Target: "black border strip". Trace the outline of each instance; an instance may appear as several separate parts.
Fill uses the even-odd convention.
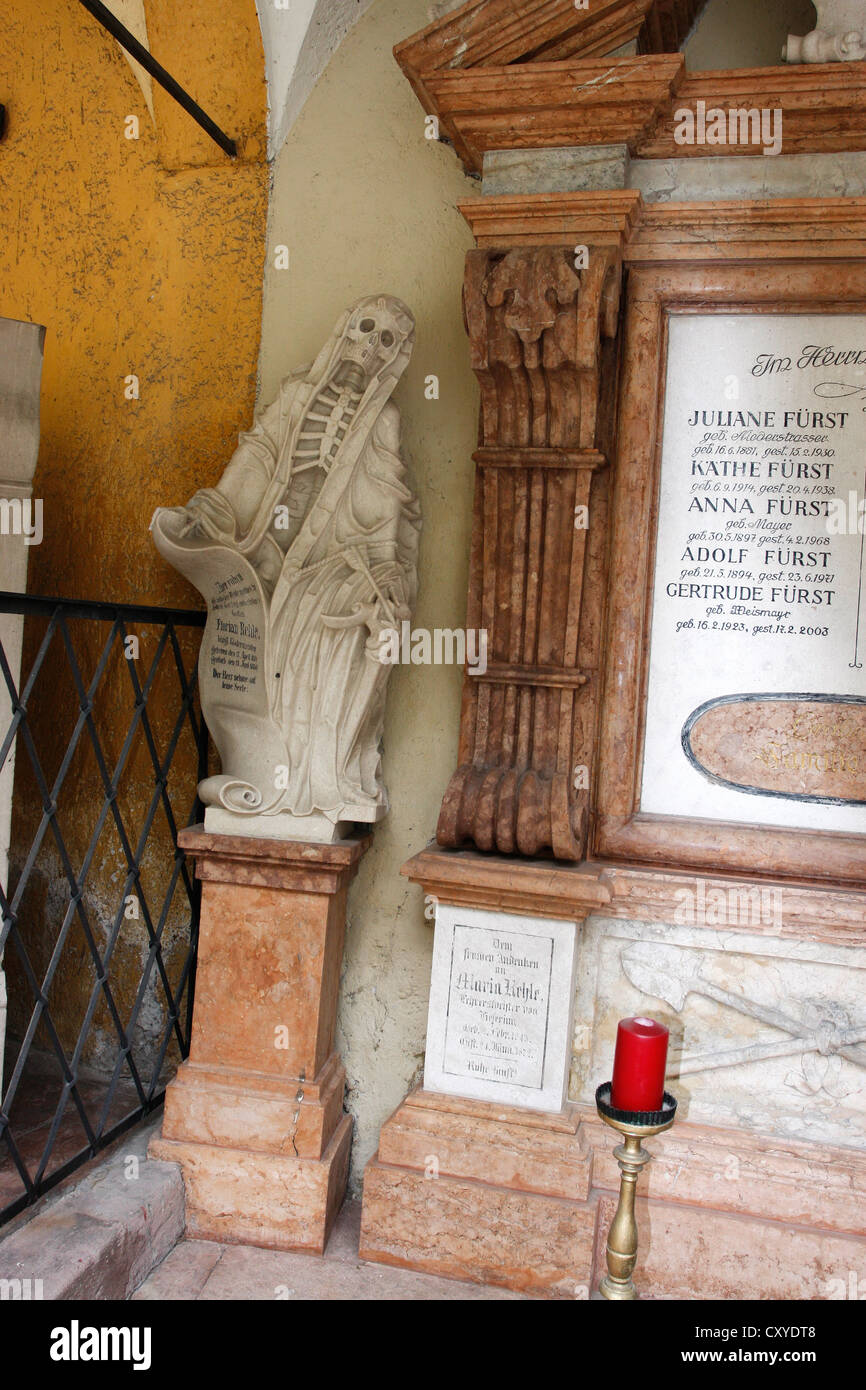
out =
[[[698,773],[712,783],[740,793],[806,803],[845,807],[866,806],[866,798],[856,799],[828,797],[804,793],[791,793],[732,782],[706,769],[698,760],[691,746],[690,739],[692,730],[700,718],[711,709],[724,705],[738,703],[781,702],[779,701],[866,705],[866,697],[847,695],[835,695],[823,693],[742,693],[732,695],[715,697],[699,706],[687,717],[681,732],[681,744],[686,758]]]

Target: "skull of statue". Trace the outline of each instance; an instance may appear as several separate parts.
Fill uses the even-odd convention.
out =
[[[354,310],[348,322],[341,356],[343,361],[353,363],[361,367],[367,379],[371,377],[395,357],[406,334],[402,330],[385,297],[360,302]]]

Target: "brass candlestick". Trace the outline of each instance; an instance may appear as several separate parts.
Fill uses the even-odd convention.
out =
[[[639,1112],[618,1110],[610,1104],[611,1083],[607,1082],[596,1090],[597,1111],[605,1122],[624,1136],[624,1143],[614,1150],[621,1174],[618,1206],[609,1231],[606,1250],[608,1273],[601,1281],[598,1292],[605,1298],[611,1300],[634,1300],[639,1298],[632,1280],[638,1249],[638,1233],[635,1215],[635,1201],[637,1180],[643,1168],[653,1156],[642,1148],[642,1139],[667,1130],[674,1122],[677,1105],[676,1098],[664,1091],[662,1107],[659,1111]]]

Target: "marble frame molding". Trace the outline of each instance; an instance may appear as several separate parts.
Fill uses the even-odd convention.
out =
[[[680,143],[679,121],[684,110],[696,115],[703,107],[726,115],[750,110],[778,112],[786,154],[862,150],[866,125],[866,69],[862,61],[812,61],[780,62],[768,67],[689,72],[680,48],[705,0],[613,0],[576,12],[571,0],[471,0],[396,46],[394,54],[426,113],[435,115],[467,172],[481,173],[485,154],[495,151],[624,144],[632,157],[658,159],[730,155],[730,144]],[[763,147],[748,138],[735,152],[760,157]]]
[[[639,812],[649,657],[649,636],[665,378],[667,326],[672,312],[771,313],[866,313],[866,266],[842,250],[839,260],[812,260],[806,250],[798,260],[778,259],[770,241],[760,250],[750,239],[748,263],[706,262],[706,246],[693,258],[687,241],[675,248],[683,258],[676,263],[642,264],[639,246],[633,246],[628,287],[611,532],[611,572],[606,643],[609,659],[603,682],[593,856],[599,859],[710,871],[723,857],[728,872],[780,876],[794,880],[860,884],[866,882],[866,845],[859,835],[644,814]],[[818,230],[822,204],[816,200],[813,210]]]

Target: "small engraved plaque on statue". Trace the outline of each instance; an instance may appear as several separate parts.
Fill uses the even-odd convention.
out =
[[[546,1111],[560,1111],[566,1098],[570,1061],[577,932],[575,923],[439,904],[437,910],[424,1083],[427,1090]]]

